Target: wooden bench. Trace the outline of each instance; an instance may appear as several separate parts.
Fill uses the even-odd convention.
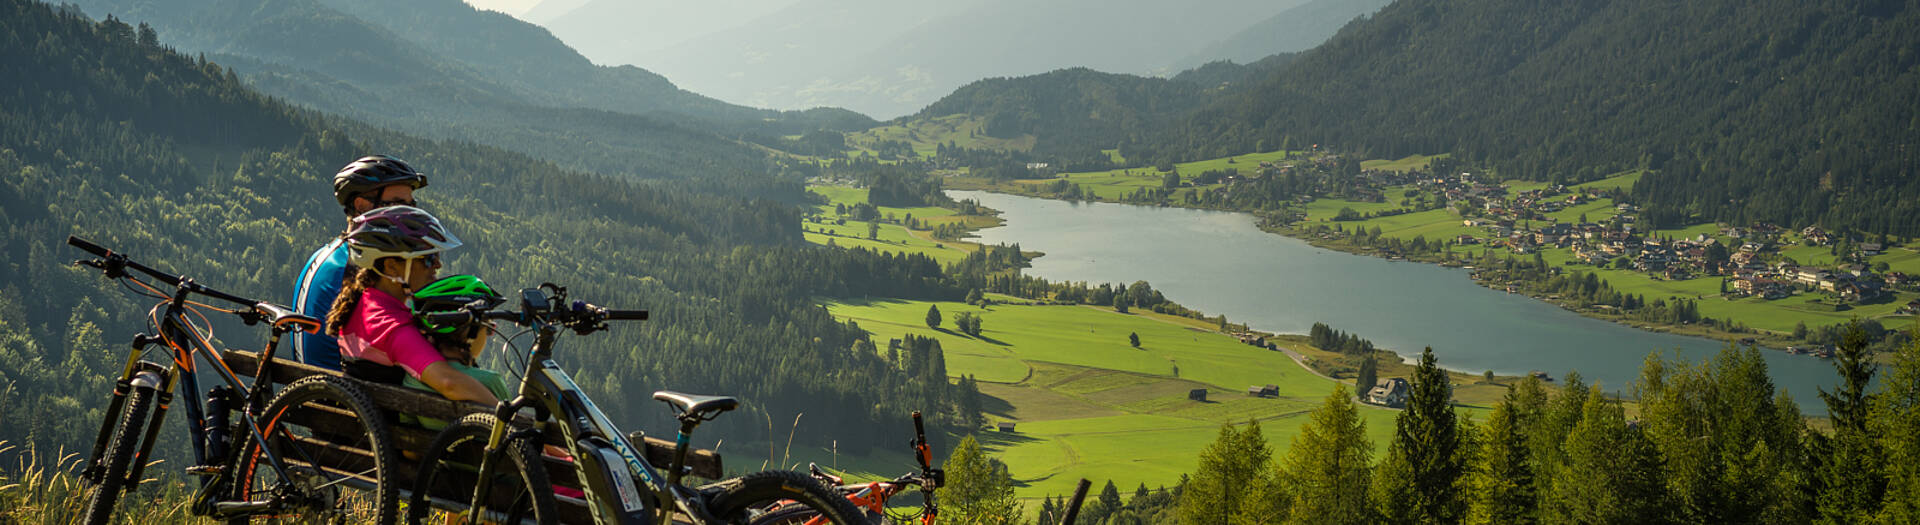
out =
[[[394,445],[401,451],[423,452],[439,432],[399,422],[399,414],[451,421],[474,412],[491,412],[492,408],[475,403],[453,401],[434,394],[408,388],[347,378],[356,383],[383,413]],[[376,480],[352,473],[366,471],[372,460],[368,451],[315,443],[328,452],[316,459],[325,470],[349,478],[344,484],[371,490]],[[285,384],[313,375],[345,376],[339,372],[276,358],[271,379],[275,384]],[[690,475],[710,479],[722,479],[724,472],[720,456],[712,450],[689,450],[687,461]],[[649,436],[640,445],[648,462],[663,470],[672,462],[674,442]],[[255,377],[259,362],[258,353],[229,350],[221,354],[235,375]],[[402,454],[395,454],[400,463],[392,471],[403,501],[410,497],[415,474],[421,465]],[[589,511],[580,500],[558,496],[561,521],[565,523],[592,523]],[[553,485],[580,489],[573,466],[549,457],[547,470]],[[358,425],[348,413],[311,410],[299,413],[314,419],[338,417],[340,421],[301,421],[301,425]],[[457,501],[449,486],[449,493],[431,496],[434,507],[446,510],[464,510],[467,502]],[[542,435],[547,444],[566,448],[559,430],[550,428]],[[532,427],[533,420],[520,414],[517,426]]]

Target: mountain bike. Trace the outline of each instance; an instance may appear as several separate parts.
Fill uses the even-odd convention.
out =
[[[931,467],[932,457],[931,449],[926,437],[921,413],[916,411],[911,414],[916,436],[909,442],[920,469],[887,481],[847,484],[841,477],[825,472],[815,464],[809,464],[809,473],[816,479],[833,488],[851,503],[866,512],[866,517],[874,523],[904,524],[918,522],[922,525],[935,525],[938,512],[934,491],[944,484],[945,472]],[[812,509],[789,502],[780,502],[752,522],[756,524],[795,524],[820,525],[825,523],[824,518]],[[889,510],[888,505],[895,497],[917,487],[920,506],[919,512],[899,514]]]
[[[444,430],[425,451],[410,499],[408,523],[424,523],[435,491],[459,484],[465,505],[455,513],[470,522],[479,520],[545,524],[558,523],[558,505],[587,507],[592,522],[600,524],[667,524],[678,518],[696,523],[749,523],[773,502],[791,499],[816,511],[838,525],[862,524],[858,509],[807,475],[789,471],[758,472],[694,488],[682,485],[693,429],[740,405],[735,398],[659,391],[652,397],[671,406],[680,425],[671,462],[663,476],[553,360],[557,335],[565,329],[582,336],[607,329],[607,320],[645,320],[649,315],[643,310],[612,310],[577,301],[569,303],[565,288],[550,283],[520,291],[519,312],[489,309],[480,301],[460,311],[429,314],[433,322],[451,324],[496,320],[512,322],[535,333],[515,399],[498,404],[493,413],[470,416]],[[571,460],[550,462],[569,472],[555,473],[578,480],[582,493],[580,499],[555,494],[539,438],[546,432],[558,432]],[[513,428],[514,417],[525,408],[534,411],[531,427]]]
[[[362,391],[343,377],[313,377],[290,384],[269,400],[271,381],[241,382],[216,349],[205,310],[232,314],[248,325],[268,323],[270,335],[261,360],[264,373],[282,337],[293,331],[317,332],[322,322],[285,307],[224,293],[181,276],[156,269],[74,236],[67,243],[99,258],[74,261],[96,269],[138,295],[161,301],[149,311],[149,332],[134,336],[122,375],[116,380],[99,433],[79,477],[87,488],[84,524],[108,523],[122,496],[138,489],[164,417],[178,395],[184,399],[193,463],[185,472],[201,479],[190,512],[242,524],[254,517],[390,524],[397,518],[397,491],[383,481],[395,462],[384,423]],[[289,423],[289,414],[311,414],[331,422],[350,416],[354,422],[315,428]],[[204,411],[195,356],[224,383],[205,393]],[[196,301],[198,296],[242,307],[224,308]],[[365,489],[371,494],[358,498],[341,490],[350,487]],[[171,288],[170,293],[143,280],[140,275]]]

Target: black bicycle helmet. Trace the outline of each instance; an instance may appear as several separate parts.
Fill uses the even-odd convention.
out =
[[[427,186],[426,177],[400,159],[384,155],[371,155],[356,160],[342,168],[333,178],[333,188],[336,199],[342,207],[347,207],[356,196],[393,184],[410,184],[415,190]]]

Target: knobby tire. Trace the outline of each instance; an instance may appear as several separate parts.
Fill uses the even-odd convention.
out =
[[[273,514],[232,519],[229,523],[245,523],[252,520],[280,523],[328,522],[394,524],[398,518],[398,489],[392,481],[398,459],[384,419],[364,392],[349,379],[330,376],[312,376],[292,382],[268,404],[258,420],[262,434],[293,480],[281,480],[258,441],[248,436],[234,436],[246,442],[233,483],[235,501],[266,499],[281,481],[290,481],[295,495],[305,503]],[[342,470],[375,479],[373,491],[361,494],[338,482]],[[367,457],[348,460],[330,452],[335,447],[365,452]],[[325,468],[317,469],[309,461]]]
[[[475,413],[466,415],[442,430],[422,456],[408,506],[407,523],[417,525],[436,524],[441,522],[428,519],[431,510],[429,498],[436,496],[464,505],[471,501],[481,457],[497,419],[490,414]],[[506,509],[491,509],[507,514],[509,523],[531,523],[550,525],[558,523],[555,496],[542,458],[543,444],[532,436],[510,436],[503,444],[503,457],[496,461],[492,484],[496,495],[505,489],[511,498]]]
[[[843,496],[804,473],[777,470],[753,473],[735,479],[719,482],[715,486],[726,487],[711,500],[708,510],[716,518],[727,524],[740,525],[800,524],[822,515],[835,525],[864,525],[868,523],[863,513]]]
[[[101,476],[91,492],[82,522],[88,525],[102,525],[108,523],[117,506],[122,491],[125,486],[128,468],[140,440],[147,416],[155,401],[156,390],[152,388],[135,386],[130,393],[122,412],[123,420],[115,429],[108,448],[109,453],[100,459],[106,463]]]

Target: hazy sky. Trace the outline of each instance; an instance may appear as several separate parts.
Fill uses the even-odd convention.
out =
[[[469,4],[480,9],[499,11],[512,15],[518,16],[530,9],[535,5],[541,2],[541,0],[464,0]]]

